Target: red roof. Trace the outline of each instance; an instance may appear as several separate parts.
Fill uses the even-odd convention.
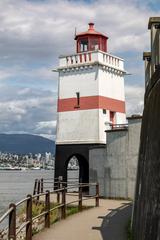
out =
[[[94,27],[94,23],[90,23],[88,24],[89,26],[88,31],[80,33],[75,36],[75,41],[78,37],[82,36],[89,35],[95,35],[102,36],[108,39],[109,38],[105,35],[99,32],[95,31]]]

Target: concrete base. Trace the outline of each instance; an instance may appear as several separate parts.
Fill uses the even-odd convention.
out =
[[[56,145],[55,165],[55,178],[57,178],[60,176],[64,177],[63,178],[63,181],[67,182],[67,168],[69,160],[75,155],[78,160],[80,169],[79,176],[79,181],[84,183],[88,183],[89,181],[89,150],[94,147],[97,146],[99,146],[99,144],[65,144],[63,145]]]

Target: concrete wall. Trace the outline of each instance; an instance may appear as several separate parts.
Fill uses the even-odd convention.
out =
[[[104,166],[106,158],[106,147],[102,147],[104,148],[95,148],[90,150],[89,153],[89,182],[98,182],[100,187],[99,189],[100,191],[100,195],[103,196],[104,196],[105,188],[105,177],[104,179],[105,174],[105,170]],[[94,194],[93,190],[94,192],[95,187],[92,189],[90,189],[91,193]]]
[[[137,177],[136,190],[132,223],[133,236],[135,240],[160,240],[160,130],[160,79],[160,41],[159,43],[160,35],[160,17],[151,17],[149,23],[149,29],[151,29],[151,59],[152,75],[146,88],[145,97],[145,103],[142,122],[142,126],[140,142],[140,147],[138,165]],[[157,41],[157,36],[159,36]]]
[[[136,117],[134,118],[128,118],[128,129],[118,129],[110,131],[107,131],[107,144],[105,149],[101,148],[90,149],[89,160],[89,175],[90,181],[98,181],[100,184],[100,192],[101,196],[113,198],[129,198],[133,199],[134,195],[135,183],[136,176],[137,162],[139,149],[139,145],[141,122],[141,118]]]
[[[141,136],[140,143],[140,147],[137,178],[135,199],[134,208],[133,221],[132,225],[133,227],[134,239],[139,240],[143,239],[148,240],[156,240],[160,239],[160,175],[160,135],[159,131],[160,127],[160,99],[159,95],[160,91],[160,70],[157,70],[152,77],[152,80],[154,83],[150,89],[147,89],[145,97],[145,106],[143,115]]]

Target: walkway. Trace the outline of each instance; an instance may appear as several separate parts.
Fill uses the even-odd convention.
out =
[[[127,223],[131,216],[131,207],[130,203],[126,201],[112,200],[105,200],[101,199],[100,202],[100,207],[94,208],[89,209],[66,218],[66,220],[62,220],[53,225],[52,225],[50,229],[45,229],[33,237],[33,240],[127,240],[126,235],[126,227]],[[94,202],[86,204],[94,204],[92,203]]]

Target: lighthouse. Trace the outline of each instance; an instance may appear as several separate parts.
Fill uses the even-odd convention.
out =
[[[105,130],[111,126],[126,123],[124,84],[124,60],[108,53],[108,48],[107,44],[108,40],[107,36],[95,30],[94,23],[89,23],[88,30],[82,33],[76,34],[75,38],[76,44],[76,53],[69,55],[64,55],[59,57],[59,67],[56,69],[59,73],[58,102],[57,110],[58,114],[57,119],[56,147],[55,164],[55,178],[62,176],[64,181],[67,181],[67,166],[70,159],[74,156],[78,159],[80,170],[79,178],[83,182],[89,182],[89,150],[94,147],[103,147],[106,143],[106,139]]]

